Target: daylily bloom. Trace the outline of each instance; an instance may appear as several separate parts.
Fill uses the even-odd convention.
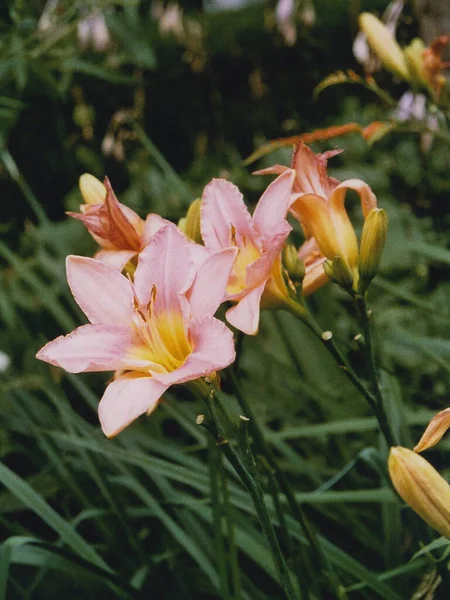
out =
[[[83,222],[89,232],[102,249],[95,254],[95,258],[112,266],[121,271],[129,261],[133,259],[149,242],[152,237],[167,221],[158,215],[149,213],[145,221],[131,209],[119,202],[106,176],[103,184],[91,174],[85,174],[80,177],[80,189],[86,204],[80,206],[80,213],[68,212],[69,215]]]
[[[377,207],[376,197],[369,186],[359,179],[350,179],[341,183],[334,178],[327,176],[327,160],[341,152],[341,150],[335,150],[316,155],[313,151],[304,144],[300,142],[294,151],[291,169],[295,169],[296,175],[293,187],[293,196],[290,211],[302,226],[307,239],[314,238],[323,256],[331,260],[339,255],[353,273],[356,285],[358,281],[358,241],[344,204],[347,191],[351,189],[359,194],[364,217],[368,215],[371,210]],[[291,168],[281,165],[275,165],[269,168],[255,172],[261,174],[283,173]]]
[[[173,225],[165,225],[151,240],[149,244],[140,254],[133,282],[112,267],[97,260],[79,256],[68,256],[67,261],[67,279],[74,297],[90,322],[69,334],[51,341],[38,352],[36,357],[73,373],[92,371],[116,371],[114,380],[108,385],[99,405],[99,415],[103,431],[109,437],[114,436],[143,413],[149,414],[154,411],[168,387],[200,378],[224,368],[233,362],[235,355],[232,333],[224,324],[212,316],[223,299],[229,275],[237,253],[235,247],[213,252],[191,242]]]
[[[260,199],[252,218],[244,203],[243,197],[236,186],[223,179],[214,179],[204,189],[201,211],[201,231],[205,246],[216,250],[233,245],[240,249],[228,283],[225,299],[238,303],[226,312],[227,319],[234,327],[250,335],[256,334],[259,324],[260,308],[281,308],[290,302],[290,294],[282,274],[281,257],[282,247],[292,228],[285,219],[290,206],[292,187],[295,173],[290,169],[270,184]]]

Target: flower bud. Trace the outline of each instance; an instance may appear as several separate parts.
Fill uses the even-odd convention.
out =
[[[450,427],[450,408],[447,408],[434,416],[430,422],[420,440],[414,449],[414,452],[421,452],[433,446],[440,441],[443,436]]]
[[[92,175],[88,173],[85,173],[79,177],[79,188],[85,203],[92,205],[101,204],[105,201],[106,195],[106,189],[102,182]]]
[[[202,199],[197,197],[190,205],[187,211],[186,217],[180,219],[178,226],[185,234],[188,237],[195,242],[199,243],[203,243],[200,226],[200,214]]]
[[[421,456],[406,448],[400,447],[393,447],[390,451],[388,466],[391,479],[395,488],[401,497],[418,515],[443,536],[450,538],[450,486],[428,462]]]
[[[372,14],[368,13],[362,13],[359,18],[359,26],[366,36],[368,44],[387,70],[407,81],[410,81],[410,75],[406,61],[402,50],[390,32],[384,24]]]
[[[299,258],[297,249],[293,244],[288,244],[284,247],[283,254],[283,264],[286,269],[289,276],[293,282],[302,282],[305,275],[305,266],[304,261]]]
[[[403,51],[408,69],[414,81],[415,82],[422,85],[428,86],[429,82],[428,82],[424,66],[424,52],[426,47],[423,41],[419,38],[415,38],[410,43]]]
[[[378,272],[379,265],[386,240],[388,224],[388,217],[386,212],[382,209],[375,208],[370,211],[365,220],[361,237],[359,256],[359,271],[360,277],[359,290],[362,294],[366,292],[372,280]]]
[[[324,263],[324,270],[329,279],[339,284],[344,290],[348,291],[352,289],[354,279],[354,275],[348,264],[342,256],[336,255],[331,262],[330,259]]]

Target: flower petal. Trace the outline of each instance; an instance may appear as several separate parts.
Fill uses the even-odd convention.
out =
[[[95,255],[94,258],[108,265],[121,272],[125,266],[137,253],[132,250],[105,250],[107,249],[98,251]]]
[[[341,249],[331,220],[327,201],[323,198],[314,194],[301,194],[295,201],[292,206],[292,212],[297,219],[301,222],[309,236],[315,237],[319,247],[325,256],[332,259],[338,254],[341,254]]]
[[[134,279],[134,284],[137,297],[142,307],[146,307],[150,300],[153,288],[156,288],[155,311],[168,313],[180,311],[180,304],[179,295],[186,292],[192,284],[195,276],[195,270],[189,255],[189,245],[191,244],[177,228],[171,224],[163,227],[154,235],[150,242],[139,255],[139,260]]]
[[[155,410],[163,393],[169,386],[152,378],[133,373],[128,373],[121,376],[108,385],[100,402],[98,410],[102,429],[107,437],[112,437],[116,435],[137,418],[145,413],[149,414]]]
[[[233,247],[212,253],[203,263],[198,270],[196,278],[188,294],[192,315],[194,318],[204,316],[213,316],[220,304],[224,301],[227,283],[237,255],[238,249]]]
[[[249,335],[254,335],[258,332],[260,313],[260,302],[266,281],[259,286],[248,293],[245,297],[241,299],[237,305],[229,309],[226,314],[226,317],[229,323],[237,329]]]
[[[159,215],[151,213],[147,217],[144,223],[142,236],[141,238],[142,248],[148,244],[152,238],[162,227],[172,223]]]
[[[92,323],[114,324],[129,324],[131,320],[134,296],[131,283],[116,269],[100,261],[86,257],[70,255],[66,258],[67,279],[74,298],[80,307]]]
[[[265,283],[271,275],[276,260],[280,258],[283,246],[285,241],[292,229],[292,228],[286,220],[278,224],[278,229],[273,231],[270,244],[264,244],[268,247],[261,257],[247,267],[246,282],[249,289],[259,286],[261,283]]]
[[[295,185],[295,191],[302,193],[312,193],[327,199],[338,183],[336,179],[327,176],[327,159],[343,151],[339,149],[316,155],[311,149],[302,142],[300,142],[294,151],[292,163],[292,168],[295,169],[297,175]]]
[[[370,186],[361,180],[357,179],[350,179],[338,184],[330,198],[330,205],[338,211],[343,207],[347,190],[350,189],[356,191],[360,197],[361,205],[364,217],[366,217],[371,210],[377,207],[377,199]]]
[[[68,335],[59,337],[48,343],[37,353],[36,358],[62,368],[71,373],[76,373],[90,371],[112,371],[124,368],[126,353],[132,342],[132,332],[130,328],[123,326],[94,325],[88,324],[78,328]]]
[[[450,427],[450,408],[441,411],[434,416],[430,422],[420,440],[414,449],[414,452],[421,452],[437,444]]]
[[[330,216],[333,223],[339,245],[341,249],[340,253],[347,261],[352,268],[358,264],[358,244],[355,232],[344,205],[347,191],[350,189],[356,191],[359,195],[364,216],[366,217],[370,210],[377,207],[377,202],[376,197],[369,186],[361,180],[356,179],[352,179],[340,183],[334,190],[329,199],[329,204]]]
[[[292,189],[296,171],[288,170],[281,175],[269,185],[261,197],[255,209],[253,216],[253,223],[255,228],[259,235],[263,238],[263,242],[271,240],[274,232],[277,228],[279,223],[285,220],[291,203]]]
[[[192,352],[181,367],[169,373],[163,374],[154,374],[155,379],[169,385],[194,380],[229,366],[235,359],[235,351],[232,333],[224,323],[213,317],[207,317],[199,319],[191,321],[189,332],[190,341],[193,347]]]
[[[324,270],[323,265],[327,258],[323,257],[306,266],[305,271],[305,275],[302,284],[302,295],[306,297],[313,293],[329,281],[329,280]]]
[[[201,210],[201,234],[206,246],[217,249],[226,248],[234,244],[240,247],[244,242],[243,237],[248,242],[252,242],[257,246],[252,220],[239,189],[233,184],[223,179],[214,179],[204,188]]]

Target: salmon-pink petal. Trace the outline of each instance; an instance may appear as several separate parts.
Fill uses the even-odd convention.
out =
[[[251,174],[256,175],[268,175],[273,174],[280,175],[286,171],[290,169],[291,168],[284,165],[282,165],[276,164],[266,168],[255,171]]]
[[[108,385],[103,396],[100,401],[98,409],[102,430],[108,438],[116,435],[137,418],[145,413],[149,414],[155,410],[162,395],[169,385],[160,382],[151,377],[143,376],[133,373],[128,373],[121,376]]]
[[[204,188],[201,210],[201,234],[206,246],[216,249],[226,248],[232,245],[242,246],[245,240],[252,242],[257,246],[252,220],[239,189],[232,183],[223,179],[214,179]]]
[[[330,199],[330,204],[339,211],[344,204],[346,192],[350,189],[358,193],[359,196],[364,217],[366,217],[371,210],[377,207],[377,200],[376,196],[370,187],[370,186],[361,180],[357,179],[349,179],[339,184],[335,189]]]
[[[301,141],[294,151],[292,163],[292,168],[295,169],[297,176],[296,178],[295,191],[307,194],[312,193],[327,199],[338,183],[338,181],[327,176],[327,159],[343,151],[341,150],[330,151],[322,155],[316,154],[307,146]]]
[[[171,224],[171,222],[164,218],[159,215],[151,213],[146,217],[143,228],[141,239],[142,249],[149,243],[152,238],[163,226]]]
[[[161,311],[168,314],[180,311],[180,304],[179,295],[186,292],[192,284],[195,276],[195,270],[189,255],[189,247],[190,243],[175,226],[169,225],[160,229],[153,237],[150,242],[139,255],[139,260],[134,279],[136,294],[141,306],[146,307],[150,300],[153,288],[156,290],[155,303],[154,307],[157,312]]]
[[[325,199],[314,194],[301,194],[292,206],[292,212],[300,221],[308,231],[309,235],[315,237],[319,247],[324,255],[331,259],[342,252],[330,215],[328,203]]]
[[[313,293],[318,289],[328,282],[329,280],[325,273],[323,265],[326,260],[325,256],[306,266],[305,271],[305,275],[302,284],[302,295],[305,297]]]
[[[78,328],[68,335],[59,337],[48,343],[37,353],[36,358],[62,368],[71,373],[76,373],[90,371],[115,371],[124,367],[124,360],[128,349],[132,343],[132,330],[126,326],[94,325],[88,324]]]
[[[137,253],[133,250],[108,250],[104,249],[97,252],[94,256],[95,259],[100,261],[108,265],[121,272],[125,266]]]
[[[243,298],[239,301],[237,305],[229,309],[226,314],[226,317],[229,323],[237,329],[249,335],[254,335],[258,332],[260,313],[260,304],[261,298],[266,282],[263,283],[251,291]]]
[[[101,205],[102,209],[101,218],[104,229],[103,237],[120,249],[129,249],[140,250],[140,234],[143,227],[142,219],[131,209],[119,203],[107,177],[105,177],[104,184],[107,191],[105,202]]]
[[[186,382],[202,377],[229,366],[235,359],[235,352],[232,332],[227,328],[225,324],[213,317],[205,317],[191,321],[189,332],[189,337],[193,348],[192,352],[181,367],[172,372],[164,374],[154,374],[154,378],[168,385]]]
[[[346,194],[349,189],[356,191],[359,195],[364,216],[366,216],[372,209],[377,207],[377,202],[376,197],[369,186],[362,181],[357,179],[352,179],[343,182],[337,186],[331,195],[329,201],[329,206],[330,216],[334,226],[339,245],[341,248],[341,255],[346,258],[348,264],[352,267],[356,267],[358,260],[358,242],[352,225],[345,208],[345,200]]]
[[[414,448],[414,452],[421,452],[437,444],[450,427],[450,408],[447,408],[434,416],[428,425],[424,433],[418,443]]]
[[[224,301],[226,288],[232,268],[236,259],[238,248],[232,247],[212,253],[203,263],[199,269],[193,284],[188,294],[189,301],[193,318],[205,316],[213,316],[220,304]]]
[[[128,279],[121,274],[118,270],[100,261],[86,257],[70,255],[66,258],[67,279],[74,298],[88,318],[92,323],[115,324],[127,324],[131,323],[134,296],[132,286]]]
[[[292,188],[295,175],[295,171],[289,170],[281,175],[269,185],[260,199],[255,209],[253,216],[253,223],[258,235],[262,238],[263,242],[272,238],[273,234],[279,223],[285,220],[292,201]]]

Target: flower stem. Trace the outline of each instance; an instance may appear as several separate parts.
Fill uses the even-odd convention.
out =
[[[305,325],[309,328],[328,350],[348,378],[367,401],[378,421],[382,433],[389,447],[397,445],[393,434],[384,411],[381,393],[378,383],[376,372],[371,369],[372,375],[375,378],[372,382],[373,391],[370,390],[353,369],[333,339],[331,332],[324,332],[314,319],[310,313],[305,316],[303,307],[296,308],[296,303],[293,302],[285,307],[290,312],[302,320]],[[370,324],[368,320],[367,310],[364,307],[364,312],[366,316],[363,320],[364,334],[366,335],[365,329],[367,326],[369,334],[368,336],[369,342],[366,341],[366,347],[372,356],[369,362],[375,366],[375,361],[373,353],[373,346],[371,340]],[[376,389],[374,386],[374,381],[376,382]]]
[[[389,445],[398,445],[398,440],[396,440],[389,426],[386,414],[384,408],[384,401],[382,391],[380,386],[374,348],[373,339],[369,315],[366,302],[364,296],[358,296],[355,300],[359,312],[363,330],[364,344],[366,352],[366,358],[368,374],[371,384],[372,392],[376,399],[379,412],[385,423],[385,427],[390,430],[391,442],[387,440]]]
[[[280,549],[273,525],[266,507],[264,501],[263,493],[256,478],[254,478],[245,465],[241,458],[231,446],[226,438],[216,406],[221,404],[215,389],[211,387],[211,392],[206,400],[209,416],[211,420],[211,433],[215,436],[217,444],[232,466],[250,494],[252,498],[264,535],[271,551],[274,562],[281,585],[288,600],[298,600],[299,596],[295,592],[290,577],[285,560]]]
[[[299,524],[315,555],[318,562],[324,569],[329,579],[330,584],[334,589],[339,590],[340,586],[339,582],[314,530],[301,505],[297,501],[294,493],[284,473],[280,469],[272,451],[265,438],[261,428],[250,404],[247,399],[237,378],[233,372],[229,370],[237,397],[246,415],[250,420],[249,425],[250,425],[255,443],[261,453],[266,459],[273,471],[274,477],[280,489],[285,496],[291,512],[294,518]]]

